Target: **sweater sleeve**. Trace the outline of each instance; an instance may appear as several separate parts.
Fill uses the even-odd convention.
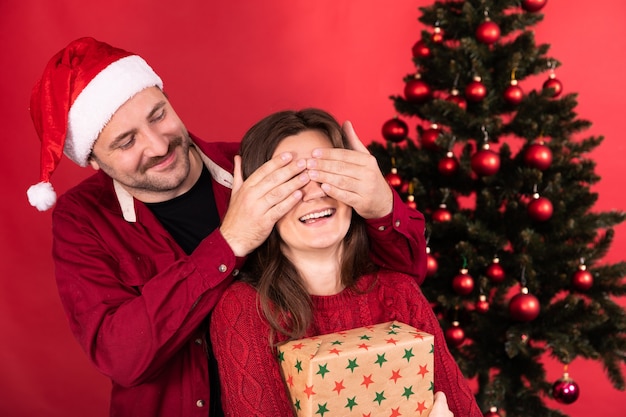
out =
[[[422,284],[426,274],[426,245],[424,233],[425,229],[425,222],[423,214],[405,204],[397,193],[392,190],[394,196],[392,213],[382,218],[367,220],[367,231],[370,241],[372,258],[375,263],[383,268],[408,274],[412,276],[418,284]]]
[[[449,408],[453,413],[455,417],[483,417],[467,381],[449,350],[441,327],[429,303],[416,283],[399,274],[395,274],[394,279],[385,286],[386,298],[394,299],[387,304],[393,304],[397,313],[397,319],[434,336],[434,392],[443,391],[446,395]]]
[[[256,290],[247,284],[239,282],[229,287],[216,307],[211,317],[210,330],[211,340],[218,365],[221,383],[222,403],[225,416],[247,416],[272,417],[293,415],[290,399],[284,384],[276,356],[269,347],[269,328],[267,322],[261,318],[261,312],[257,300]]]

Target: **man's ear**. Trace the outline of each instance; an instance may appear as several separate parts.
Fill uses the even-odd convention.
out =
[[[97,162],[93,156],[90,156],[88,161],[91,167],[95,170],[99,170],[100,168],[99,164]]]

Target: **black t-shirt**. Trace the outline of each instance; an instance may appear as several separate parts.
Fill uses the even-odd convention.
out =
[[[191,254],[200,243],[207,236],[219,226],[220,220],[214,197],[211,176],[207,168],[203,166],[201,176],[191,189],[186,193],[168,201],[156,203],[146,203],[148,207],[186,253]],[[220,417],[224,416],[221,405],[219,377],[216,363],[207,330],[206,337],[209,369],[210,391],[209,417]],[[207,318],[205,327],[208,329],[209,318]]]
[[[157,203],[147,203],[148,207],[187,254],[191,254],[203,239],[219,226],[220,221],[214,197],[211,176],[208,170],[204,165],[200,178],[189,191],[171,200]]]

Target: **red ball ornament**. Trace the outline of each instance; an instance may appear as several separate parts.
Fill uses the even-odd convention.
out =
[[[432,276],[437,273],[438,267],[438,262],[436,258],[431,254],[431,251],[429,247],[426,248],[427,257],[427,261],[426,266],[427,264],[426,275],[428,277]]]
[[[416,203],[413,195],[408,195],[407,197],[406,204],[409,208],[413,209],[417,209],[417,205]]]
[[[446,99],[446,101],[452,102],[456,104],[457,106],[463,110],[466,110],[467,107],[467,103],[464,98],[459,95],[459,91],[456,89],[452,89],[450,94]]]
[[[431,217],[433,222],[438,222],[438,223],[450,221],[452,219],[452,215],[451,214],[447,209],[445,204],[441,204],[438,209],[437,209],[433,212]]]
[[[388,120],[383,124],[382,129],[382,136],[387,140],[396,143],[403,141],[407,137],[408,133],[408,125],[402,120],[397,117]]]
[[[396,167],[392,168],[390,173],[388,173],[385,177],[387,181],[390,186],[396,189],[399,189],[402,185],[403,182],[401,177],[400,176],[397,171]]]
[[[517,105],[521,103],[524,97],[523,91],[518,84],[517,80],[512,80],[509,86],[504,90],[503,96],[506,102],[513,105]]]
[[[500,283],[504,281],[505,277],[505,272],[499,262],[499,258],[494,258],[491,264],[487,267],[486,272],[486,276],[494,283]]]
[[[491,20],[487,19],[478,26],[476,30],[475,35],[479,42],[490,45],[496,42],[500,37],[501,32],[499,26]]]
[[[546,5],[547,1],[548,0],[522,0],[522,7],[525,11],[532,12],[536,12],[540,10]]]
[[[578,399],[580,392],[579,388],[576,382],[570,378],[566,371],[561,379],[557,380],[553,385],[552,390],[552,395],[554,399],[558,402],[565,404],[570,404],[574,402]]]
[[[423,131],[420,138],[421,143],[423,148],[426,149],[435,151],[439,149],[439,146],[436,141],[441,133],[441,130],[439,129],[437,124],[432,124],[431,126]]]
[[[462,295],[469,295],[473,291],[474,287],[474,280],[472,276],[468,274],[468,270],[464,268],[455,276],[452,281],[452,285],[453,289],[457,294]]]
[[[478,102],[484,99],[487,93],[486,87],[484,85],[481,81],[481,78],[477,76],[469,83],[467,85],[465,89],[465,97],[470,101],[474,102]]]
[[[431,34],[431,38],[432,42],[436,43],[440,43],[443,42],[444,35],[444,31],[439,27],[435,27],[432,36]]]
[[[540,196],[534,193],[532,201],[528,205],[527,210],[530,218],[536,221],[546,221],[550,219],[553,213],[553,206],[549,199]]]
[[[500,158],[498,154],[490,149],[488,144],[484,144],[482,149],[474,154],[471,158],[470,164],[472,169],[477,175],[482,176],[489,176],[493,175],[498,172],[500,165]]]
[[[533,295],[528,293],[528,289],[524,287],[519,294],[512,297],[509,303],[509,312],[512,318],[517,321],[528,322],[534,320],[540,314],[540,304],[537,298]]]
[[[420,39],[413,45],[412,49],[412,53],[413,57],[418,58],[425,59],[430,57],[431,56],[431,52],[427,45],[425,44],[424,40]]]
[[[590,272],[586,270],[586,265],[580,265],[578,270],[573,274],[571,282],[573,287],[579,291],[586,291],[590,289],[593,285],[593,276]]]
[[[526,150],[524,154],[524,163],[530,167],[539,169],[540,170],[545,170],[551,165],[553,156],[550,148],[540,141],[536,143],[531,144]]]
[[[427,83],[418,78],[413,78],[406,83],[404,90],[404,95],[407,101],[414,103],[421,103],[427,101],[431,96],[431,90]]]
[[[454,175],[457,171],[459,167],[459,163],[454,156],[453,152],[447,152],[446,156],[441,159],[438,164],[438,170],[441,174],[445,176],[449,176]]]
[[[491,407],[489,411],[483,414],[484,417],[501,417],[501,415],[497,412],[497,408],[495,407]]]
[[[544,90],[551,89],[553,90],[552,95],[553,99],[554,98],[558,97],[561,93],[563,89],[562,82],[557,79],[555,74],[551,73],[549,77],[543,84],[543,88]]]
[[[489,308],[489,301],[488,303],[487,298],[485,295],[481,294],[478,301],[477,302],[476,301],[475,308],[477,312],[483,314],[488,312]]]
[[[458,321],[454,321],[451,326],[445,330],[445,338],[448,343],[452,346],[458,346],[462,344],[465,339],[465,334]]]

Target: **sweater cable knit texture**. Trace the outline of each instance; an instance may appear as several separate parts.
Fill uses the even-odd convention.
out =
[[[468,384],[447,348],[441,328],[428,302],[414,280],[406,275],[389,271],[383,271],[359,278],[356,289],[346,289],[338,294],[329,296],[312,296],[314,311],[313,323],[305,336],[310,337],[395,320],[403,322],[435,336],[434,368],[435,391],[445,391],[449,407],[456,417],[482,417]],[[210,329],[213,346],[218,363],[222,385],[222,402],[227,416],[293,416],[290,398],[282,380],[275,352],[269,346],[269,327],[260,310],[256,290],[248,284],[236,282],[227,290],[213,313]]]

